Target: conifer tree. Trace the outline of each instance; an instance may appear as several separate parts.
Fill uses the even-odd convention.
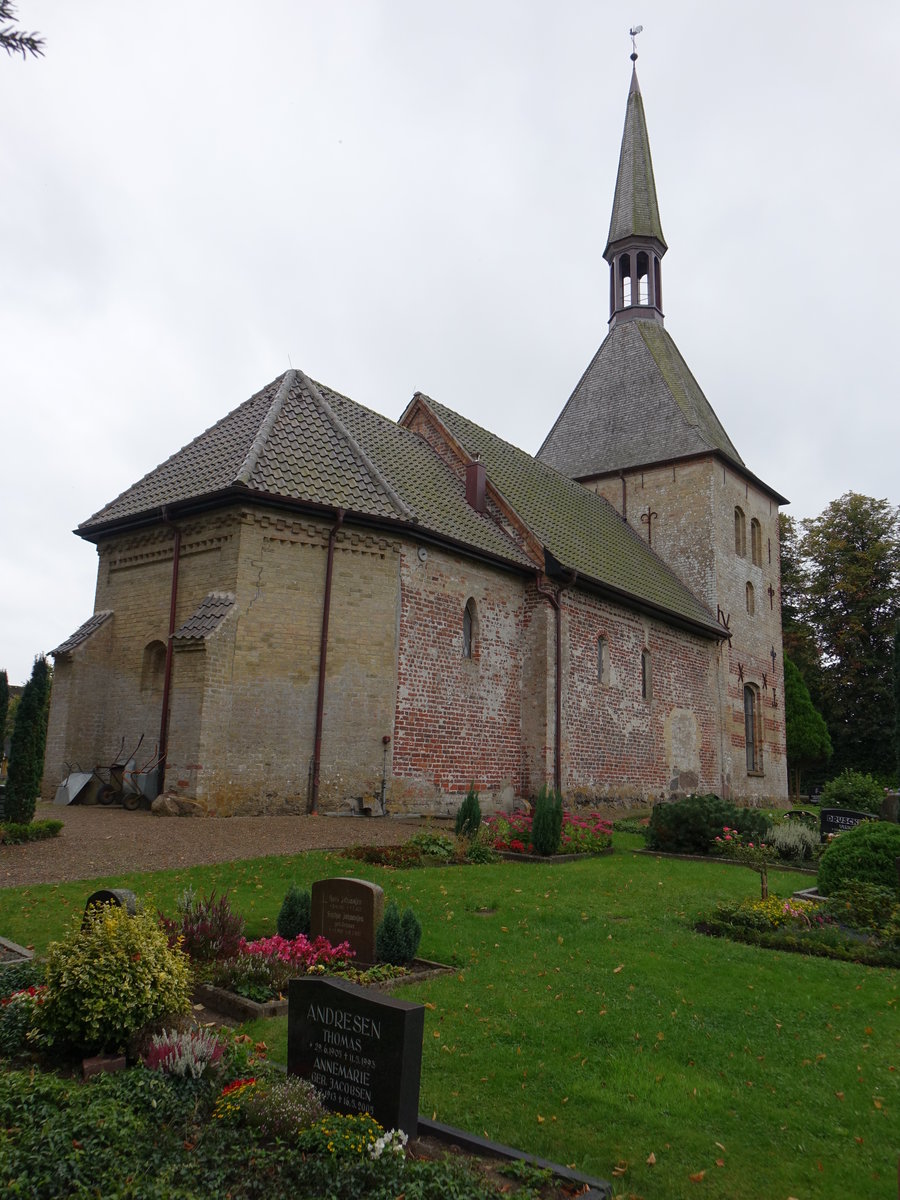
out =
[[[42,654],[35,659],[31,676],[23,691],[17,710],[12,736],[5,799],[5,819],[16,823],[29,824],[33,818],[42,779],[51,678],[50,664]]]
[[[795,794],[799,792],[801,770],[818,762],[823,762],[832,755],[832,744],[824,718],[814,706],[808,689],[797,667],[789,657],[784,655],[784,703],[786,734],[786,751],[790,773],[794,776],[792,790]]]
[[[9,695],[8,678],[6,670],[0,670],[0,759],[3,755],[5,737],[6,723],[9,706]]]

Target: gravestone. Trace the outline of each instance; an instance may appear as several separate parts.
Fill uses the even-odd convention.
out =
[[[357,964],[370,965],[376,962],[375,935],[384,915],[384,894],[382,888],[368,881],[345,877],[336,877],[313,882],[311,890],[310,928],[312,938],[322,935],[334,946],[346,940],[355,952]]]
[[[820,840],[824,843],[830,834],[837,834],[853,828],[865,821],[878,819],[872,813],[836,808],[822,808],[820,812]]]
[[[88,915],[92,908],[105,906],[124,907],[131,917],[137,913],[137,898],[133,891],[126,889],[101,889],[91,894],[86,901],[84,918],[82,924],[82,931],[88,927]]]
[[[425,1006],[389,998],[345,981],[303,977],[289,981],[288,1030],[288,1072],[310,1080],[330,1110],[346,1114],[367,1112],[386,1129],[398,1128],[414,1137],[417,1128]]]

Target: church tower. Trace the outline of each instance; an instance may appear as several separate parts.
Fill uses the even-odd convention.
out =
[[[786,500],[749,470],[664,326],[662,260],[668,248],[663,235],[642,97],[635,67],[630,82],[605,259],[609,265],[609,332],[537,453],[537,458],[604,496],[712,611],[729,634],[709,672],[720,712],[720,792],[736,797],[758,798],[786,796],[778,522],[778,507]]]

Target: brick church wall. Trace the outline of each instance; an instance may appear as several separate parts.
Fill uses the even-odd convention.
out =
[[[563,708],[564,790],[585,802],[601,799],[638,799],[715,788],[718,776],[717,708],[711,681],[714,644],[581,592],[564,592],[564,703]],[[650,650],[650,698],[642,696],[642,651]],[[609,659],[605,679],[598,678],[598,640],[602,635]]]
[[[473,782],[489,805],[492,798],[522,793],[521,718],[524,610],[522,581],[518,577],[431,547],[404,546],[401,556],[402,603],[400,616],[397,706],[393,751],[393,807],[403,808],[426,802],[441,808],[447,795],[461,796]],[[463,615],[468,599],[474,600],[476,615],[470,659],[463,655]]]

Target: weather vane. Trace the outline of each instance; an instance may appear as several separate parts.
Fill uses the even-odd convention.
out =
[[[632,62],[635,62],[638,56],[636,49],[635,38],[643,31],[643,26],[638,24],[628,31],[632,41],[632,53],[630,57]]]

